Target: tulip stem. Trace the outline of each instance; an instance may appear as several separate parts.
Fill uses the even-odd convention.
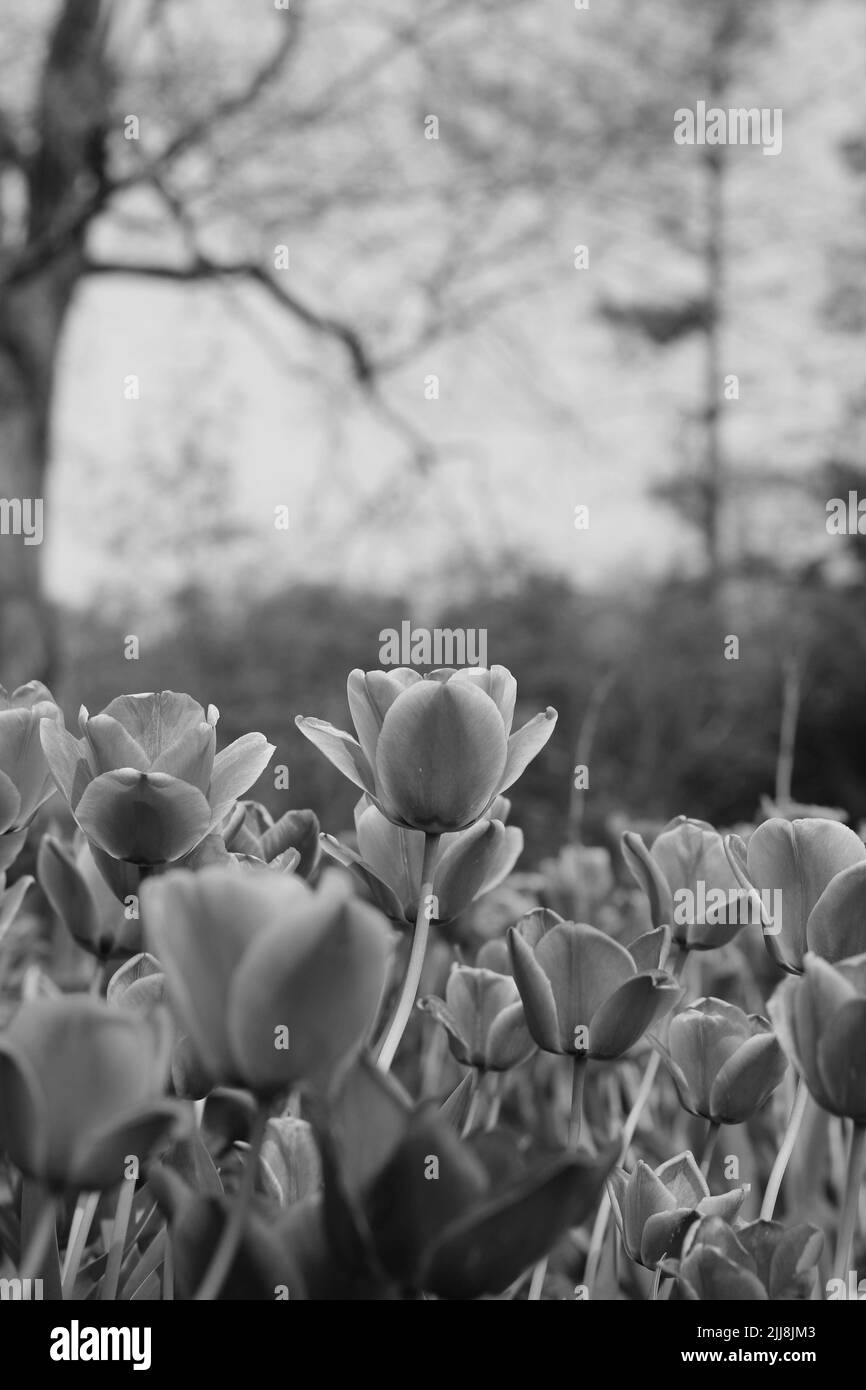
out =
[[[498,1073],[493,1075],[490,1085],[490,1104],[485,1126],[485,1130],[489,1132],[495,1128],[498,1122],[502,1100],[502,1091],[504,1080],[503,1073]]]
[[[624,1164],[643,1111],[652,1093],[656,1077],[661,1064],[661,1054],[653,1050],[636,1097],[622,1130],[619,1158],[619,1163]],[[584,1282],[591,1291],[596,1280],[611,1212],[610,1199],[605,1190],[597,1213],[591,1236],[584,1277]]]
[[[33,1222],[32,1230],[28,1244],[22,1255],[19,1275],[22,1280],[39,1278],[44,1261],[49,1249],[51,1240],[55,1232],[56,1200],[50,1191],[44,1190],[37,1199],[39,1203]]]
[[[82,1257],[85,1251],[90,1230],[100,1197],[100,1192],[90,1192],[79,1197],[73,1217],[61,1275],[63,1299],[71,1298]]]
[[[651,1301],[657,1301],[659,1298],[661,1283],[663,1276],[662,1268],[663,1260],[659,1260],[656,1265],[654,1275],[651,1296]]]
[[[568,1131],[567,1145],[569,1149],[576,1147],[579,1142],[582,1124],[583,1104],[583,1098],[586,1075],[587,1060],[585,1054],[575,1054],[573,1059],[572,1082],[572,1095]]]
[[[700,1169],[703,1176],[708,1177],[713,1156],[720,1133],[721,1125],[717,1122],[709,1120],[702,1150]]]
[[[259,1157],[269,1117],[267,1107],[260,1105],[254,1118],[249,1136],[249,1146],[242,1176],[229,1217],[225,1222],[208,1268],[193,1301],[211,1301],[217,1298],[228,1275],[242,1239],[248,1210],[254,1189]]]
[[[534,1266],[527,1301],[540,1301],[543,1287],[547,1271],[548,1261],[548,1257],[545,1257]]]
[[[766,1187],[760,1212],[760,1220],[771,1222],[787,1166],[794,1149],[804,1117],[809,1097],[808,1089],[802,1076],[797,1079],[797,1087],[784,1139],[775,1159]]]
[[[436,834],[426,834],[421,879],[421,888],[409,961],[396,1010],[378,1052],[377,1065],[385,1072],[389,1071],[413,1010],[426,954],[431,917],[430,900],[433,896],[432,871],[438,851],[440,835]]]
[[[866,1124],[854,1123],[851,1137],[846,1188],[836,1252],[836,1277],[846,1281],[851,1268],[854,1240],[858,1224],[860,1192],[866,1156]]]
[[[108,1252],[105,1274],[102,1283],[100,1297],[102,1301],[114,1301],[116,1297],[127,1233],[134,1202],[136,1187],[136,1178],[124,1177],[118,1197]]]

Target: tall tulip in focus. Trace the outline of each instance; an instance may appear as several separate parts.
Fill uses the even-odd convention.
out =
[[[673,942],[683,951],[714,949],[729,943],[748,919],[749,895],[741,886],[727,861],[722,837],[709,823],[680,816],[666,825],[648,849],[641,836],[629,831],[622,838],[623,854],[632,874],[647,894],[653,927],[671,926]]]
[[[0,685],[0,871],[8,869],[24,845],[29,824],[37,810],[55,791],[54,781],[40,743],[40,726],[43,719],[62,729],[62,716],[49,690],[39,682],[33,681],[15,690],[11,696]]]
[[[512,785],[551,736],[557,716],[552,707],[537,715],[518,731],[511,732],[518,688],[514,676],[502,665],[489,668],[439,669],[424,677],[410,668],[365,672],[355,669],[348,678],[347,693],[357,739],[321,720],[297,717],[298,728],[343,774],[366,794],[373,806],[394,825],[425,834],[418,884],[418,908],[410,957],[396,1010],[379,1051],[379,1065],[386,1070],[391,1066],[414,1004],[426,952],[430,921],[437,917],[434,877],[442,836],[468,830],[490,811],[499,795]],[[490,831],[487,837],[495,842],[498,832]]]

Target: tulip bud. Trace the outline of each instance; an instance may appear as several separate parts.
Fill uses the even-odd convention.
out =
[[[776,913],[773,922],[765,925],[764,941],[775,962],[791,973],[802,973],[804,953],[811,949],[838,960],[847,943],[866,946],[866,938],[859,936],[850,923],[864,880],[858,873],[822,905],[820,900],[838,874],[866,861],[866,845],[853,831],[836,821],[817,818],[790,821],[774,818],[761,824],[751,835],[747,849],[740,837],[732,836],[726,842],[727,857],[740,883],[763,896],[771,892],[781,896],[781,922]]]
[[[0,685],[0,872],[5,871],[13,862],[24,845],[29,824],[37,810],[55,791],[54,783],[40,743],[40,725],[43,718],[62,725],[62,716],[48,689],[35,680],[15,690],[11,697]]]
[[[171,1037],[168,1020],[162,1012],[146,1016],[118,1009],[92,998],[70,997],[24,1003],[0,1037],[0,1146],[24,1174],[58,1190],[105,1190],[122,1180],[126,1155],[135,1154],[142,1161],[165,1148],[188,1127],[189,1112],[177,1101],[164,1097]]]
[[[508,933],[515,979],[523,1002],[529,1031],[543,1050],[609,1061],[622,1055],[636,1043],[649,1026],[672,1008],[682,991],[675,978],[658,969],[639,972],[633,957],[624,947],[590,925],[563,922],[546,920],[535,913]]]
[[[482,1070],[504,1071],[523,1063],[535,1050],[535,1045],[527,1030],[519,992],[513,978],[478,968],[455,966],[448,977],[445,1000],[433,997],[419,1001],[419,1006],[432,1014],[446,1029],[452,1054],[460,1063]]]
[[[297,877],[255,870],[245,873],[211,866],[195,874],[174,870],[141,886],[145,937],[162,966],[178,1024],[188,1034],[208,1073],[220,1084],[243,1086],[266,1098],[302,1082],[327,1088],[363,1045],[377,1016],[385,985],[392,941],[387,924],[378,912],[350,897],[345,884],[328,879],[315,894]]]
[[[430,834],[446,834],[468,828],[491,808],[499,794],[511,786],[550,738],[557,715],[550,707],[514,734],[510,732],[516,696],[516,681],[504,667],[436,670],[428,679],[404,667],[393,671],[351,672],[348,682],[348,701],[359,740],[320,720],[298,717],[297,726],[371,801],[391,822]]]
[[[661,1259],[678,1257],[681,1243],[690,1226],[702,1216],[715,1215],[728,1222],[734,1218],[745,1198],[745,1189],[737,1188],[716,1197],[710,1196],[710,1190],[691,1153],[687,1152],[668,1160],[654,1171],[640,1159],[630,1175],[622,1169],[615,1169],[608,1180],[608,1190],[614,1217],[628,1255],[635,1262],[653,1270]]]
[[[747,1120],[765,1104],[784,1076],[787,1066],[785,1054],[767,1020],[757,1015],[747,1015],[736,1007],[716,998],[703,998],[676,1015],[670,1022],[666,1047],[653,1039],[668,1066],[684,1108],[716,1124],[736,1124]]]
[[[740,886],[727,860],[722,836],[708,823],[679,816],[672,821],[658,834],[649,851],[640,836],[630,833],[623,836],[623,850],[628,866],[649,897],[654,927],[670,924],[674,942],[683,950],[711,950],[727,944],[748,920],[749,893]]]

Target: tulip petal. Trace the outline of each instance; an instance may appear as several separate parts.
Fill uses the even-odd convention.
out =
[[[454,839],[445,850],[436,867],[434,878],[434,890],[438,900],[440,922],[450,921],[468,907],[471,902],[503,881],[512,870],[523,848],[523,833],[514,827],[507,828],[498,822],[482,819]]]
[[[74,812],[85,788],[92,779],[92,774],[83,752],[83,740],[79,743],[57,720],[45,718],[40,723],[40,737],[45,757],[56,783]]]
[[[45,834],[40,843],[37,856],[37,871],[40,884],[56,914],[79,943],[84,942],[98,954],[109,954],[114,940],[114,933],[110,932],[110,940],[102,940],[99,915],[93,896],[69,851],[52,836]]]
[[[806,932],[807,920],[823,892],[835,874],[866,858],[866,846],[854,832],[839,822],[816,818],[787,821],[773,817],[758,827],[749,840],[747,859],[749,880],[760,890],[780,890],[782,894],[781,944],[790,963],[798,968],[808,947]]]
[[[376,792],[374,773],[360,745],[347,733],[324,721],[298,715],[295,722],[300,732],[322,752],[334,766],[356,786],[375,798]]]
[[[188,730],[177,740],[162,751],[152,764],[151,771],[164,773],[194,786],[207,796],[215,765],[216,734],[214,727],[205,722]]]
[[[10,1040],[0,1035],[0,1153],[6,1153],[27,1177],[40,1177],[44,1171],[48,1152],[47,1116],[44,1097],[36,1071],[20,1048],[16,1048]]]
[[[496,704],[502,718],[506,736],[511,734],[517,691],[517,682],[512,673],[504,666],[496,665],[490,668],[476,667],[458,668],[451,680],[458,681],[465,680],[477,685]]]
[[[527,1026],[537,1045],[548,1052],[559,1053],[564,1050],[560,1041],[560,1033],[556,1003],[550,981],[536,960],[532,949],[514,927],[508,931],[508,939],[515,979],[523,1002]]]
[[[94,775],[125,768],[146,771],[150,768],[150,761],[142,748],[120,722],[103,712],[86,720],[83,724],[84,741],[90,755],[89,759]]]
[[[376,769],[385,802],[398,820],[431,833],[459,830],[474,823],[491,802],[499,786],[506,759],[506,741],[501,717],[493,701],[470,683],[421,681],[402,692],[385,716],[377,747]]]
[[[166,1098],[136,1109],[133,1113],[118,1117],[105,1126],[83,1134],[73,1147],[69,1162],[69,1186],[76,1190],[103,1191],[116,1185],[125,1175],[129,1157],[136,1157],[141,1167],[151,1158],[161,1153],[173,1143],[190,1133],[192,1113],[188,1105],[178,1099]]]
[[[643,934],[634,941],[627,948],[633,959],[639,973],[665,968],[664,963],[667,956],[671,941],[671,932],[669,926],[663,926]]]
[[[849,1003],[859,998],[855,988],[839,971],[819,957],[807,954],[804,959],[805,975],[792,992],[789,1018],[792,1028],[797,1056],[811,1094],[826,1109],[834,1110],[835,1102],[832,1091],[828,1091],[819,1062],[819,1045],[830,1020],[836,1018]]]
[[[656,1171],[656,1176],[668,1190],[677,1206],[694,1207],[710,1195],[710,1190],[691,1152],[686,1151],[666,1161]]]
[[[850,1117],[858,1124],[866,1124],[866,998],[857,998],[846,1003],[836,1015],[826,1020],[824,1031],[818,1042],[817,1067],[823,1079],[826,1093],[834,1101],[834,1113]]]
[[[176,741],[200,723],[209,722],[204,708],[188,694],[171,691],[118,696],[107,705],[102,714],[120,723],[142,749],[150,766],[158,757],[163,749]]]
[[[82,830],[95,845],[113,858],[139,864],[153,865],[174,861],[189,853],[204,837],[212,820],[210,809],[203,795],[193,787],[165,775],[119,770],[96,777],[86,789],[76,809],[76,818]]]
[[[487,1037],[487,1065],[491,1070],[502,1071],[517,1067],[535,1053],[537,1045],[528,1030],[522,1001],[518,1001],[505,1007],[492,1021]]]
[[[469,1041],[461,1030],[457,1020],[445,1001],[435,996],[428,996],[418,1001],[418,1007],[429,1014],[444,1027],[449,1038],[449,1044],[453,1057],[464,1065],[481,1065],[474,1061]]]
[[[364,672],[358,669],[351,671],[347,683],[347,695],[350,712],[360,745],[371,767],[375,767],[378,740],[385,714],[401,692],[422,679],[420,673],[410,668],[398,667],[386,672],[379,670]]]
[[[40,740],[40,719],[37,714],[24,708],[0,712],[0,770],[13,782],[20,799],[20,815],[29,820],[41,802],[46,777],[46,763]]]
[[[15,825],[21,808],[21,801],[18,791],[14,784],[4,772],[0,771],[0,834],[4,833]]]
[[[249,1086],[266,1092],[306,1081],[322,1089],[362,1046],[375,1020],[385,986],[392,939],[387,922],[377,910],[352,899],[330,893],[326,884],[306,905],[289,928],[282,921],[253,942],[240,965],[228,1002],[228,1025],[232,1048]],[[288,1047],[282,1048],[276,1040],[287,1029]]]
[[[596,1157],[566,1153],[531,1171],[518,1183],[513,1183],[504,1191],[496,1192],[442,1229],[428,1248],[420,1280],[422,1287],[442,1297],[454,1299],[474,1299],[485,1293],[497,1294],[507,1287],[522,1271],[545,1255],[568,1228],[580,1225],[595,1206],[618,1149],[616,1144]]]
[[[660,866],[652,856],[641,836],[634,832],[625,832],[621,840],[623,857],[633,877],[647,895],[653,928],[658,929],[665,925],[671,926],[673,921],[673,902],[670,888]]]
[[[33,883],[33,879],[28,875],[22,875],[11,888],[4,892],[0,891],[0,944],[15,919],[28,890]]]
[[[535,960],[550,982],[558,1017],[561,1051],[574,1052],[576,1048],[575,1036],[577,1028],[588,1029],[589,1041],[577,1050],[595,1050],[595,1018],[605,1002],[623,984],[637,975],[634,961],[626,949],[599,930],[586,924],[563,922],[544,935],[535,950]],[[610,1040],[613,1031],[612,1014],[608,1011],[600,1041]]]
[[[522,916],[515,925],[514,929],[533,951],[544,935],[557,925],[565,921],[560,915],[551,909],[545,908],[535,908]]]
[[[682,989],[674,978],[659,971],[653,971],[630,978],[603,1002],[593,1017],[589,1033],[589,1056],[598,1060],[612,1060],[623,1055],[655,1021],[670,1011],[682,994]]]
[[[423,833],[396,826],[374,806],[368,806],[357,820],[358,847],[362,859],[375,875],[391,888],[401,904],[403,910],[407,910],[416,902],[421,878],[425,840]],[[442,917],[441,902],[438,917]]]
[[[549,707],[543,712],[538,714],[519,730],[509,736],[507,744],[507,755],[504,769],[497,786],[498,794],[508,790],[518,779],[528,765],[546,745],[552,734],[558,717],[556,709]]]
[[[234,741],[214,758],[208,798],[213,809],[212,824],[217,824],[235,799],[241,796],[258,780],[270,761],[275,749],[261,733],[249,733]]]
[[[690,1252],[680,1267],[679,1277],[697,1292],[691,1295],[705,1301],[768,1301],[768,1295],[756,1274],[736,1263],[710,1246],[700,1246]]]
[[[761,1033],[744,1042],[720,1069],[712,1085],[709,1102],[710,1114],[714,1122],[736,1124],[748,1119],[764,1105],[781,1081],[787,1069],[787,1059],[774,1033]]]
[[[843,870],[832,878],[818,900],[807,921],[806,934],[808,949],[828,961],[835,962],[863,953],[866,949],[866,861],[860,861]]]
[[[226,1022],[231,982],[244,954],[258,933],[287,913],[293,886],[300,896],[307,892],[300,883],[262,870],[260,874],[240,875],[217,866],[192,874],[178,870],[142,883],[141,901],[146,940],[166,974],[169,995],[180,1027],[190,1036],[198,1055],[215,1080],[228,1083],[241,1081],[228,1038]]]

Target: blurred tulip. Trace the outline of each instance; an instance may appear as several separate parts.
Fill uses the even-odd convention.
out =
[[[749,918],[749,893],[741,887],[727,860],[722,836],[707,822],[679,816],[666,825],[648,849],[641,836],[630,832],[623,835],[622,848],[627,865],[649,898],[653,926],[670,925],[674,942],[683,950],[711,950],[727,944]]]
[[[461,1141],[432,1105],[413,1108],[399,1086],[363,1059],[345,1078],[327,1113],[317,1121],[325,1175],[324,1200],[300,1203],[286,1212],[281,1229],[288,1249],[298,1250],[311,1298],[377,1297],[428,1292],[445,1299],[471,1299],[503,1291],[519,1274],[544,1255],[568,1229],[581,1223],[595,1206],[616,1152],[614,1146],[597,1156],[564,1152],[529,1159],[515,1136],[498,1129]]]
[[[866,953],[833,965],[808,952],[803,959],[803,978],[780,990],[778,998],[787,1022],[787,1036],[797,1064],[813,1097],[821,1107],[835,1115],[849,1117],[859,1125],[866,1125]]]
[[[145,1016],[119,1010],[93,998],[69,997],[23,1004],[0,1036],[0,1145],[25,1176],[39,1180],[54,1189],[104,1190],[122,1181],[126,1157],[135,1155],[140,1163],[166,1148],[187,1126],[188,1111],[180,1102],[165,1097],[171,1039],[170,1023],[164,1012]]]
[[[394,922],[406,926],[415,923],[419,905],[425,837],[423,832],[403,828],[390,821],[365,797],[358,802],[354,811],[359,852],[346,848],[332,837],[322,836],[322,848],[330,857],[347,868],[369,892],[377,906]],[[504,881],[515,866],[523,847],[522,831],[503,825],[510,805],[505,798],[497,798],[490,810],[490,818],[485,817],[466,830],[442,836],[433,870],[431,916],[440,926],[449,924],[475,901]]]
[[[353,671],[348,678],[348,700],[358,739],[320,720],[298,716],[296,722],[301,732],[393,822],[433,835],[464,830],[486,814],[498,794],[511,786],[551,737],[557,714],[551,707],[513,734],[511,728],[516,698],[516,680],[504,666],[490,668],[441,669],[424,678],[408,667],[385,671]]]
[[[83,706],[78,720],[83,737],[78,741],[55,721],[42,720],[42,742],[51,770],[81,829],[97,849],[114,860],[151,867],[177,861],[193,851],[222,820],[235,801],[262,774],[274,750],[260,733],[247,734],[215,755],[218,712],[213,705],[206,711],[188,695],[168,692],[120,696],[93,718]]]
[[[535,911],[508,932],[515,980],[522,998],[529,1031],[542,1050],[601,1060],[612,1060],[624,1054],[656,1020],[669,1011],[680,996],[681,988],[672,976],[656,968],[640,971],[630,951],[590,925],[559,921],[554,913]]]
[[[276,822],[264,806],[254,801],[243,801],[238,803],[223,828],[223,836],[228,852],[258,859],[277,868],[290,869],[301,877],[308,880],[313,877],[320,861],[320,825],[317,817],[312,810],[292,810],[287,812]]]
[[[488,970],[454,965],[447,981],[445,1000],[432,996],[419,1001],[419,1006],[431,1014],[446,1030],[452,1055],[461,1063],[482,1070],[503,1071],[519,1065],[535,1052],[536,1046],[528,1032],[518,989],[512,977]]]
[[[385,919],[374,909],[352,898],[345,882],[329,875],[315,894],[300,878],[258,870],[247,873],[209,866],[195,874],[175,870],[142,884],[142,911],[146,940],[161,964],[176,1017],[215,1083],[246,1087],[261,1096],[269,1096],[304,1081],[322,1087],[357,1053],[374,1023],[384,991],[392,938]]]
[[[13,691],[11,698],[0,685],[0,873],[11,865],[24,845],[28,826],[35,812],[54,793],[55,785],[40,742],[40,726],[42,719],[49,719],[62,728],[62,716],[49,690],[39,682],[33,681]]]
[[[653,1270],[662,1258],[677,1256],[684,1236],[693,1222],[705,1215],[715,1215],[728,1222],[737,1214],[746,1196],[745,1188],[736,1188],[714,1198],[690,1151],[668,1160],[654,1171],[640,1159],[631,1174],[620,1168],[615,1169],[608,1180],[608,1190],[614,1217],[627,1253],[632,1260]]]
[[[727,857],[741,884],[762,894],[778,891],[781,895],[781,922],[774,920],[764,931],[764,941],[775,962],[791,973],[802,973],[805,951],[812,950],[830,959],[839,959],[852,947],[857,951],[866,949],[866,931],[856,905],[865,898],[866,846],[852,830],[834,820],[814,818],[789,821],[774,817],[756,828],[747,846],[738,835],[726,838]],[[834,885],[835,877],[858,865],[865,865],[842,886]]]
[[[738,1124],[751,1117],[763,1106],[782,1079],[787,1068],[787,1059],[768,1021],[759,1015],[746,1015],[742,1010],[720,999],[702,998],[676,1015],[669,1024],[666,1046],[653,1039],[670,1070],[683,1108],[716,1124]]]
[[[45,834],[40,843],[37,856],[38,880],[56,914],[74,939],[82,948],[103,961],[120,954],[133,954],[141,949],[141,931],[137,902],[124,906],[117,899],[98,870],[84,835],[79,836],[77,846],[66,846],[52,836]]]
[[[281,1207],[289,1207],[318,1191],[322,1185],[321,1161],[311,1125],[307,1121],[294,1117],[271,1117],[268,1122],[260,1156],[265,1189]]]
[[[109,1004],[147,1014],[168,1006],[166,980],[159,963],[152,955],[143,952],[132,957],[112,975],[106,989],[106,999]],[[185,1099],[202,1099],[212,1090],[214,1083],[201,1062],[188,1036],[181,1032],[176,1021],[172,1020],[173,1029],[170,1070],[171,1083],[175,1094]]]
[[[756,1221],[735,1231],[717,1216],[707,1215],[692,1229],[687,1236],[688,1249],[678,1268],[674,1298],[686,1301],[729,1301],[808,1300],[812,1297],[817,1277],[816,1265],[823,1247],[823,1234],[815,1228],[805,1224],[787,1228],[775,1222]]]

